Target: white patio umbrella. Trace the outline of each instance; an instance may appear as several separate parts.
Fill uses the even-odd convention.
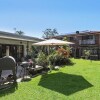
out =
[[[48,55],[49,53],[49,46],[57,45],[61,46],[62,45],[74,44],[74,43],[66,41],[55,39],[47,39],[49,40],[45,40],[37,43],[33,43],[32,45],[41,46],[48,46]]]
[[[63,45],[74,44],[74,43],[66,41],[55,39],[48,39],[50,40],[45,40],[41,42],[35,43],[32,45],[37,45],[41,46],[46,45],[48,46],[53,45]]]

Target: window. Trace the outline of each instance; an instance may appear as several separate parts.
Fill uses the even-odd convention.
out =
[[[69,37],[69,40],[72,41],[74,40],[74,37]]]
[[[93,35],[89,35],[85,36],[82,36],[82,40],[93,39],[94,38]]]

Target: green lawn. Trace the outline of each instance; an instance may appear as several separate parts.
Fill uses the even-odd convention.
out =
[[[4,91],[0,92],[0,100],[100,100],[100,61],[94,61],[90,62],[89,60],[73,59],[72,59],[75,64],[72,66],[66,66],[62,68],[61,67],[59,71],[53,71],[50,73],[43,75],[38,76],[32,79],[31,81],[18,83],[18,87],[16,90],[13,86],[11,89]]]

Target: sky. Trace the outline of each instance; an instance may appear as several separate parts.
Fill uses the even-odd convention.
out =
[[[43,34],[43,31],[48,28],[52,28],[50,29],[56,28],[59,34],[65,34],[77,31],[82,31],[87,30],[92,31],[99,31],[100,29],[100,0],[0,0],[0,31],[15,32],[15,30],[14,29],[23,31],[25,34],[26,35],[30,36],[37,37],[41,38]]]

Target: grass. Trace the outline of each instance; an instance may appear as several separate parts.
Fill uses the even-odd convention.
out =
[[[100,98],[100,61],[94,61],[90,62],[89,60],[76,59],[72,59],[75,64],[71,66],[65,66],[61,68],[57,71],[53,71],[50,73],[43,75],[38,76],[34,78],[30,81],[28,82],[24,82],[18,83],[17,89],[16,90],[16,86],[9,89],[8,90],[0,91],[0,100],[99,100]]]

